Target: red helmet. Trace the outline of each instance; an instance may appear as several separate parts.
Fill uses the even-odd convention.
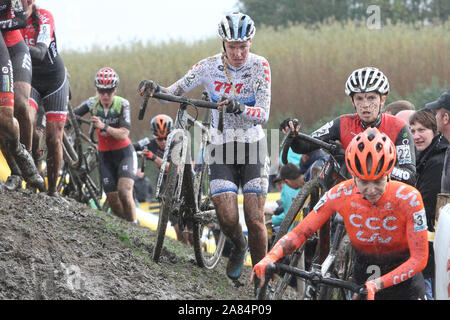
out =
[[[396,150],[394,145],[388,136],[384,133],[380,133],[378,129],[369,127],[363,132],[354,137],[346,149],[345,158],[348,169],[352,175],[364,180],[375,180],[388,175],[392,172],[396,159]]]
[[[99,70],[96,75],[94,80],[95,86],[99,89],[113,89],[119,86],[120,80],[118,75],[112,68],[108,67],[104,67]]]
[[[168,134],[169,134],[171,130],[173,125],[173,121],[171,117],[167,115],[161,114],[160,114],[156,116],[151,120],[151,127],[155,136],[159,138],[166,138]]]

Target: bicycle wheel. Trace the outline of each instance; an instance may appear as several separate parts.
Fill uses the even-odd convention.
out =
[[[305,216],[311,211],[320,198],[322,192],[322,187],[320,183],[316,180],[311,180],[304,184],[304,185],[293,201],[275,237],[274,244],[284,236],[294,226]]]
[[[354,250],[352,246],[349,238],[347,234],[341,239],[338,251],[336,257],[333,270],[333,276],[343,280],[350,281],[353,271]],[[352,296],[352,292],[341,288],[329,288],[327,298],[331,300],[351,300]]]
[[[289,273],[285,273],[284,275],[281,274],[272,281],[266,281],[265,285],[261,288],[257,294],[257,300],[297,300],[303,298],[304,284],[304,280],[295,277]],[[289,265],[297,268],[304,269],[304,246],[303,246],[290,256],[285,258],[287,261],[289,258]]]
[[[174,203],[174,198],[176,190],[177,185],[178,175],[181,169],[181,165],[178,160],[177,162],[171,161],[169,167],[164,187],[161,194],[161,201],[158,222],[156,239],[154,248],[152,258],[155,262],[159,262],[159,259],[161,254],[166,231],[170,213],[173,209]],[[172,157],[176,156],[181,154],[182,143],[178,143],[174,142],[172,153]],[[179,155],[176,159],[180,159]]]
[[[275,237],[274,244],[279,240],[306,215],[311,211],[320,198],[322,189],[321,184],[316,180],[311,180],[306,183],[293,201]],[[294,295],[297,299],[303,297],[304,284],[304,280],[297,278],[293,280],[291,275],[285,275],[281,280],[271,284],[262,289],[258,295],[258,298],[262,300],[269,299],[291,299]],[[291,257],[290,265],[304,267],[305,263],[305,252],[306,244],[294,254]],[[296,295],[293,294],[291,289],[287,290],[289,284],[296,284],[297,286]]]
[[[226,237],[221,230],[215,211],[213,213],[206,214],[200,213],[196,214],[194,224],[193,232],[195,257],[199,266],[208,269],[213,269],[217,264],[222,254],[225,243]],[[211,201],[209,191],[209,184],[208,165],[204,164],[196,175],[196,180],[194,183],[194,187],[197,191],[197,196],[200,212],[211,211],[215,209]]]

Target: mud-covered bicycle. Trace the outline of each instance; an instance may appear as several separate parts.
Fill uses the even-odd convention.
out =
[[[206,150],[209,142],[209,121],[200,122],[186,111],[188,106],[210,109],[217,109],[217,104],[208,101],[192,99],[182,96],[178,96],[162,93],[155,93],[152,98],[179,103],[179,107],[173,129],[167,137],[166,147],[156,187],[156,197],[161,203],[158,222],[156,241],[153,252],[153,261],[158,262],[160,258],[167,227],[169,216],[180,218],[192,231],[194,251],[197,263],[201,267],[211,269],[216,266],[222,253],[226,238],[220,229],[219,222],[211,198],[209,190],[208,162]],[[198,152],[194,151],[195,157],[195,164],[191,157],[191,139],[189,129],[196,128],[200,138],[198,142]],[[142,119],[150,96],[148,90],[144,92],[139,119]],[[165,168],[169,166],[167,173]]]
[[[98,209],[102,209],[102,205],[100,201],[103,196],[103,189],[99,172],[98,171],[98,153],[93,127],[90,121],[75,115],[72,107],[69,101],[68,108],[68,116],[63,135],[63,163],[61,175],[57,185],[57,192],[65,196],[75,199],[76,201],[90,205],[92,201]],[[80,124],[90,124],[89,136],[82,132]]]
[[[332,244],[330,237],[331,219],[300,248],[288,258],[290,266],[302,268],[310,267],[316,270],[320,269],[323,274],[330,274],[347,281],[350,277],[353,264],[353,250],[341,220],[335,213],[334,218],[335,222],[333,226],[334,236]],[[302,133],[298,132],[297,136],[304,140],[317,145],[329,154],[329,158],[321,170],[317,177],[305,183],[301,190],[294,199],[275,237],[273,244],[277,242],[304,218],[314,207],[325,193],[336,184],[349,178],[345,169],[336,158],[344,155],[344,150],[339,148],[338,144],[328,143]],[[260,299],[310,299],[314,289],[309,281],[305,283],[303,279],[293,279],[292,273],[287,273],[275,282],[269,284],[259,293]],[[344,299],[348,298],[347,293],[343,291],[332,293],[327,289],[313,294],[320,299]],[[291,132],[287,132],[282,144],[283,152],[283,163],[287,163],[287,155],[292,141]],[[288,287],[295,284],[296,288],[292,290]]]

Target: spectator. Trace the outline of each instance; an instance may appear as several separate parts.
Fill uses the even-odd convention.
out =
[[[406,110],[415,110],[415,106],[410,102],[406,100],[398,100],[387,105],[385,109],[385,113],[395,116],[401,111]]]
[[[423,109],[414,113],[410,118],[409,123],[418,154],[416,165],[417,179],[416,188],[421,192],[425,208],[429,235],[429,257],[427,266],[423,271],[426,287],[426,293],[429,300],[433,299],[434,294],[433,285],[435,268],[434,263],[433,239],[434,237],[437,195],[441,190],[441,180],[436,178],[441,176],[445,157],[445,151],[449,145],[448,141],[437,131],[436,120],[433,112],[429,110]]]
[[[281,179],[283,179],[287,185],[293,189],[300,189],[304,184],[304,175],[301,174],[300,170],[301,169],[292,163],[288,163],[282,167],[280,171],[280,175]]]
[[[281,186],[281,199],[280,197],[281,205],[274,211],[274,215],[272,217],[271,222],[275,227],[280,226],[286,215],[291,205],[293,200],[297,195],[300,190],[300,188],[295,189],[290,187],[281,177],[280,173],[276,178],[275,181],[277,181],[277,185]],[[277,212],[281,212],[278,215]]]
[[[436,110],[436,118],[437,130],[450,142],[450,90],[444,92],[437,101],[427,104],[426,107],[427,109]],[[450,147],[447,148],[442,175],[441,184],[441,193],[450,194]]]

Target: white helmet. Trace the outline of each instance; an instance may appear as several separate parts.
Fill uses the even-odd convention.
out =
[[[383,95],[387,95],[389,92],[389,82],[386,76],[378,69],[374,67],[366,67],[359,69],[355,70],[349,77],[346,83],[345,92],[347,96],[357,93],[376,91]]]
[[[252,39],[255,34],[256,29],[253,21],[248,15],[241,13],[232,13],[224,16],[220,22],[218,28],[218,33],[222,40],[229,42],[244,42],[250,39]]]

